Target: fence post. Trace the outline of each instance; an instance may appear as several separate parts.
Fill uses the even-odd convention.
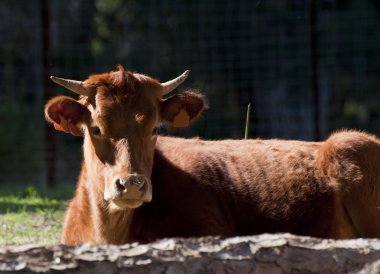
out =
[[[42,49],[43,79],[44,97],[43,95],[45,101],[53,95],[50,81],[51,69],[51,58],[50,35],[50,17],[49,0],[41,0],[41,6],[42,28]],[[55,158],[56,152],[55,140],[51,129],[46,122],[45,125],[45,155],[46,177],[46,183],[48,187],[53,187],[55,184],[55,164],[56,160]]]
[[[320,126],[320,105],[319,107],[320,101],[319,86],[318,63],[318,20],[317,15],[318,17],[318,11],[317,0],[311,0],[310,3],[310,51],[311,65],[312,79],[311,77],[313,95],[314,111],[314,139],[318,141],[321,139]]]

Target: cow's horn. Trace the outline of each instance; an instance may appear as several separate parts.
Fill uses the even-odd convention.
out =
[[[188,76],[190,72],[189,70],[186,70],[183,74],[174,79],[161,84],[163,88],[163,95],[167,94],[172,91],[183,82],[185,81]]]
[[[65,79],[53,76],[50,76],[51,80],[56,83],[71,91],[72,91],[80,95],[88,96],[89,94],[89,93],[88,89],[85,88],[82,81],[80,81]]]

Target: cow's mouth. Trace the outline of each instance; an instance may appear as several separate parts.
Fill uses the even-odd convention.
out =
[[[142,199],[128,199],[119,198],[111,200],[111,203],[114,205],[113,208],[122,210],[123,209],[131,208],[131,209],[140,207],[144,202]]]
[[[143,203],[146,203],[151,201],[151,191],[147,191],[143,194],[142,194],[141,198],[129,198],[122,195],[118,197],[116,197],[110,200],[111,203],[113,208],[118,209],[120,210],[129,208],[131,209],[140,207]]]

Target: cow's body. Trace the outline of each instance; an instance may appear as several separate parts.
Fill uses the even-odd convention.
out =
[[[223,236],[247,235],[268,232],[284,232],[330,238],[380,237],[380,142],[376,137],[360,132],[344,131],[332,135],[327,141],[318,143],[280,140],[240,140],[208,141],[167,137],[158,137],[152,134],[155,128],[162,123],[175,127],[184,127],[197,118],[205,107],[204,97],[198,93],[186,92],[162,99],[187,78],[188,71],[176,78],[164,83],[144,75],[130,72],[119,66],[117,71],[91,76],[83,82],[53,77],[53,81],[82,96],[77,100],[64,96],[56,96],[47,103],[45,109],[46,118],[57,129],[76,135],[84,135],[84,159],[75,195],[67,210],[64,223],[62,238],[64,244],[79,244],[84,242],[121,244],[134,241],[145,242],[166,237],[182,237],[216,235]]]
[[[342,132],[334,135],[325,143],[276,140],[240,140],[208,141],[167,137],[159,137],[155,153],[152,178],[154,192],[153,201],[134,210],[128,209],[113,215],[103,211],[104,221],[108,229],[93,228],[90,220],[98,213],[90,214],[87,209],[94,206],[86,195],[75,195],[66,218],[64,242],[74,244],[84,241],[121,243],[137,241],[144,242],[166,237],[182,237],[216,235],[224,236],[249,235],[261,233],[284,232],[328,238],[336,238],[371,237],[380,236],[379,222],[375,220],[367,227],[362,221],[372,214],[378,215],[378,200],[372,200],[378,197],[377,184],[373,190],[371,180],[365,180],[366,174],[379,178],[376,166],[380,165],[380,144],[377,139],[363,133],[353,132]],[[77,189],[86,189],[85,170]],[[119,227],[114,230],[109,225],[113,222]],[[74,233],[70,230],[77,225],[79,229]],[[70,214],[80,214],[74,219]],[[79,235],[84,232],[91,237]],[[84,224],[78,224],[79,219]]]

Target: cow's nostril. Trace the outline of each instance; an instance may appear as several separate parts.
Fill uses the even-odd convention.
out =
[[[115,183],[116,183],[116,187],[119,192],[121,192],[125,191],[126,188],[125,187],[122,183],[120,179],[117,179]]]
[[[135,185],[139,186],[139,185],[143,186],[145,183],[146,182],[144,177],[140,176],[137,176],[134,182]]]
[[[147,188],[147,183],[146,185],[145,183],[141,185],[138,190],[141,192],[144,192]]]

